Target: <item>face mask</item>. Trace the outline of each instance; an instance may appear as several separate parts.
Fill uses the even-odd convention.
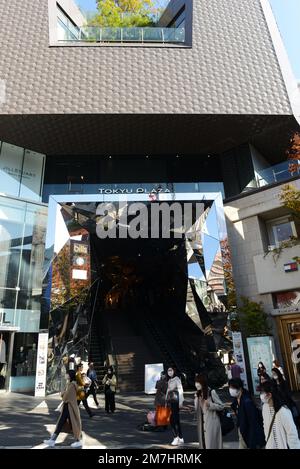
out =
[[[237,397],[239,394],[239,390],[231,388],[229,388],[229,392],[232,398],[233,397]]]
[[[168,371],[168,375],[171,379],[174,375],[174,371]]]
[[[263,394],[260,394],[260,398],[263,404],[264,403],[268,403],[269,399],[265,393],[261,393]]]
[[[259,368],[262,368],[262,365],[259,365]]]
[[[273,379],[278,380],[279,379],[277,375],[276,374],[272,374]]]
[[[201,390],[202,389],[202,385],[200,383],[196,382],[195,384],[195,388],[198,390]]]

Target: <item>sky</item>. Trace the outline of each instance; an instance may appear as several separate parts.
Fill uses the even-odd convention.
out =
[[[298,81],[300,82],[300,0],[270,0],[281,34],[291,62],[294,73]],[[94,11],[96,2],[95,0],[76,0],[77,4],[82,7],[83,10]],[[157,0],[162,4],[164,0]],[[167,4],[168,0],[165,0]]]

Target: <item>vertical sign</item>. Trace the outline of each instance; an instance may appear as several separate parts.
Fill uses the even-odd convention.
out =
[[[46,381],[47,365],[48,343],[48,333],[40,333],[38,343],[37,362],[36,371],[35,392],[35,396],[44,397],[46,392]]]
[[[232,332],[234,354],[236,362],[240,367],[243,371],[240,376],[244,384],[245,388],[249,389],[248,388],[248,384],[246,370],[246,366],[245,362],[244,351],[241,332]]]
[[[273,365],[273,360],[275,359],[273,338],[269,336],[263,336],[259,337],[251,337],[247,338],[247,343],[250,363],[251,373],[252,378],[253,390],[255,394],[259,394],[259,378],[257,374],[258,364],[260,362],[262,362],[266,368],[266,372],[271,376],[271,372]]]
[[[162,363],[158,364],[146,364],[145,367],[145,394],[155,394],[156,392],[156,382],[160,379],[160,375],[164,368]]]

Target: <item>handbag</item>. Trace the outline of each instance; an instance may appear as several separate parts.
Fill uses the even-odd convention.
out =
[[[228,409],[224,409],[220,411],[216,411],[219,418],[221,427],[222,436],[224,436],[231,432],[235,427],[233,419],[231,414]],[[213,403],[214,403],[211,392],[210,391],[210,396]]]
[[[170,422],[171,413],[171,409],[169,407],[161,406],[157,406],[156,411],[156,425],[159,426],[168,426]]]
[[[220,421],[221,427],[222,436],[224,436],[231,432],[234,428],[235,427],[233,419],[229,411],[225,409],[222,411],[218,411],[217,413],[219,417]]]

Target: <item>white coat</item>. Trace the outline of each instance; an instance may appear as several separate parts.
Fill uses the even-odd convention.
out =
[[[266,449],[300,449],[300,441],[299,441],[297,429],[295,425],[291,411],[287,407],[283,406],[277,413],[274,422],[271,433],[266,445]],[[272,413],[272,409],[268,403],[264,403],[262,411],[263,415],[264,427],[264,431],[266,440],[267,440],[271,423],[273,418]]]

